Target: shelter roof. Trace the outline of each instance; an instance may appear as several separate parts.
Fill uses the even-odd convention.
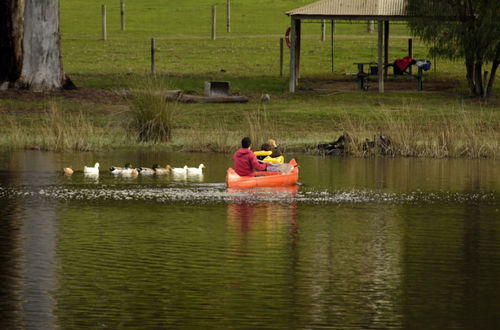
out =
[[[324,17],[351,19],[377,19],[398,18],[403,19],[407,16],[406,11],[407,0],[321,0],[308,5],[286,12],[288,16],[302,16],[308,18],[326,18]]]

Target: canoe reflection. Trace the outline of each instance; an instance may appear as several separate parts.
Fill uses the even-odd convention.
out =
[[[240,199],[228,204],[228,222],[236,231],[247,232],[253,229],[254,226],[265,232],[272,231],[282,231],[287,229],[285,228],[295,227],[297,215],[297,207],[295,203],[282,203],[274,201],[267,201],[263,198],[254,198],[255,195],[280,194],[280,199],[295,197],[298,190],[298,186],[291,186],[287,187],[258,188],[248,189],[227,189],[230,194],[240,194]]]
[[[270,187],[266,187],[244,188],[227,188],[227,192],[231,194],[241,194],[242,196],[246,195],[251,196],[262,194],[280,194],[280,195],[284,194],[290,197],[295,197],[299,189],[299,185],[291,185],[293,186]]]

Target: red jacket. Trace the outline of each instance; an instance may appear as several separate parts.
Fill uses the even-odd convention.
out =
[[[266,169],[268,164],[266,163],[259,163],[254,153],[250,149],[246,148],[241,148],[235,152],[233,156],[234,164],[234,169],[238,175],[243,176],[251,176],[254,170],[258,171],[262,171]]]

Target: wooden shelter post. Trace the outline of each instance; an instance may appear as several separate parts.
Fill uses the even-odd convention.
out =
[[[300,48],[301,40],[300,36],[301,32],[301,23],[300,19],[296,19],[292,18],[291,21],[291,31],[290,35],[291,39],[290,55],[290,73],[289,88],[290,92],[294,92],[298,84],[299,75],[300,73],[299,69],[300,65]]]
[[[294,91],[295,93],[296,85],[296,58],[295,54],[296,48],[296,41],[295,32],[296,34],[295,24],[296,20],[292,18],[291,23],[290,42],[291,40],[290,54],[289,85],[289,91],[293,93]]]
[[[378,21],[378,27],[377,25],[378,31],[378,84],[379,92],[382,93],[384,92],[384,88],[383,59],[383,24],[384,26],[383,21],[379,20]]]
[[[389,21],[387,20],[385,21],[384,22],[384,78],[387,78],[388,70],[387,66],[388,62],[389,54]]]
[[[297,20],[296,23],[296,35],[295,33],[296,39],[296,85],[298,85],[298,81],[300,77],[300,62],[301,42],[301,20]]]

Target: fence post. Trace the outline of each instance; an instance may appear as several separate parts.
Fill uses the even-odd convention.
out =
[[[322,19],[324,20],[321,20],[321,41],[325,41],[325,40],[326,20]]]
[[[151,40],[151,74],[155,75],[155,40],[153,37]]]
[[[280,48],[280,77],[283,77],[284,73],[284,38],[280,38],[280,44],[279,42]]]
[[[336,25],[335,20],[331,20],[331,66],[332,74],[334,71],[334,37],[336,30]]]
[[[373,20],[368,20],[367,23],[367,32],[369,33],[373,33],[375,30],[375,25]]]
[[[216,38],[216,5],[213,5],[212,8],[212,23],[211,36],[211,40],[215,40]]]
[[[120,10],[121,26],[121,30],[122,32],[125,31],[125,7],[124,0],[120,0]]]
[[[106,5],[102,5],[102,40],[107,40],[106,17]]]
[[[231,4],[230,0],[227,0],[226,7],[227,14],[226,17],[227,28],[227,32],[231,32]]]

